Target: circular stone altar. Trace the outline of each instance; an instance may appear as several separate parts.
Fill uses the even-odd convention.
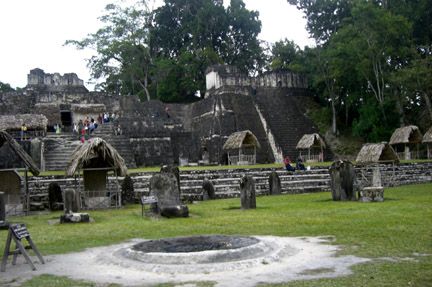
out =
[[[154,271],[165,273],[180,273],[210,272],[228,270],[235,270],[249,268],[255,265],[267,264],[277,261],[284,257],[292,255],[300,251],[290,245],[282,244],[269,238],[261,238],[246,236],[211,235],[207,236],[178,237],[174,238],[144,241],[123,249],[117,252],[117,256],[121,256],[144,263],[142,268],[147,269],[146,265]]]

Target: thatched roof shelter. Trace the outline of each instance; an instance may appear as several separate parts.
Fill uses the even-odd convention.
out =
[[[46,130],[47,124],[48,124],[48,120],[44,115],[40,114],[21,114],[19,115],[4,115],[0,116],[0,130],[21,130],[22,123],[26,125],[28,129],[41,130]]]
[[[248,149],[261,148],[261,146],[254,134],[250,131],[248,130],[244,130],[246,131],[241,131],[231,134],[225,143],[223,147],[224,150],[239,149],[243,147],[243,148]]]
[[[40,171],[39,169],[33,161],[32,159],[16,141],[16,140],[11,137],[6,131],[2,130],[0,130],[0,149],[6,141],[12,149],[20,158],[24,163],[27,168],[29,169],[32,174],[36,176],[39,175]]]
[[[296,147],[296,149],[311,149],[315,148],[317,149],[326,148],[326,145],[324,141],[320,136],[319,134],[315,133],[311,134],[305,134],[299,141]]]
[[[116,170],[117,175],[122,176],[126,176],[128,172],[124,159],[120,155],[117,150],[104,140],[100,138],[92,138],[76,148],[72,154],[70,158],[70,164],[66,172],[65,177],[73,177],[77,169],[84,167],[89,164],[92,160],[100,158],[104,163],[107,167],[111,167]]]
[[[391,145],[400,144],[419,143],[421,142],[423,138],[421,133],[418,127],[413,125],[409,125],[411,126],[407,126],[396,129],[392,135],[389,144]]]
[[[389,162],[387,163],[393,162],[398,163],[399,161],[398,157],[396,153],[392,147],[386,142],[382,142],[380,143],[370,143],[364,144],[362,148],[358,154],[356,160],[357,163],[370,163]]]
[[[424,134],[422,142],[425,143],[432,143],[432,127]]]
[[[426,144],[427,150],[427,157],[428,159],[432,158],[432,154],[431,151],[430,146],[432,143],[432,127],[424,134],[422,142]]]

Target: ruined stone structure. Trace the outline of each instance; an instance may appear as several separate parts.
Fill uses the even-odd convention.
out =
[[[20,92],[12,92],[0,95],[0,116],[31,114],[41,115],[48,120],[45,134],[31,137],[31,141],[23,141],[25,148],[42,170],[65,170],[70,155],[76,146],[80,144],[77,136],[72,134],[72,125],[85,117],[96,118],[103,112],[115,113],[116,119],[108,124],[100,125],[90,137],[95,136],[101,137],[115,147],[126,161],[128,167],[178,164],[181,157],[190,163],[227,164],[227,152],[221,148],[231,133],[243,130],[250,130],[257,138],[261,145],[261,149],[257,150],[257,163],[283,162],[284,156],[297,157],[298,151],[294,148],[303,134],[318,132],[311,120],[305,116],[304,103],[311,100],[307,93],[307,84],[304,74],[292,71],[284,71],[267,73],[255,78],[247,77],[231,66],[212,66],[207,69],[207,91],[204,99],[191,104],[167,104],[157,101],[142,102],[134,95],[112,95],[96,92],[88,92],[83,83],[75,74],[46,74],[40,69],[33,69],[28,76],[28,85]],[[54,133],[53,126],[58,123],[62,125],[62,133],[58,135]],[[116,135],[113,128],[121,125],[122,135]],[[325,151],[326,160],[331,160],[333,154],[329,151]],[[9,152],[0,150],[0,157],[4,158]],[[17,133],[16,126],[6,130]],[[168,115],[165,110],[168,105],[170,110]],[[9,158],[2,161],[11,163]]]

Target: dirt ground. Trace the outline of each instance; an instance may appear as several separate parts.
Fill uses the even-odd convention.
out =
[[[100,286],[105,286],[112,283],[124,286],[150,286],[162,283],[172,282],[184,286],[196,286],[196,282],[205,281],[215,282],[215,286],[221,287],[230,286],[254,286],[260,283],[274,283],[330,277],[346,276],[352,273],[349,268],[353,265],[368,262],[369,259],[352,256],[336,256],[341,247],[331,244],[331,237],[300,237],[294,238],[267,236],[254,236],[262,241],[274,247],[272,251],[266,251],[258,256],[245,254],[244,259],[212,264],[201,264],[194,262],[190,264],[165,264],[159,260],[158,263],[145,263],[123,256],[124,252],[128,250],[132,245],[147,240],[145,239],[133,239],[120,244],[88,249],[82,252],[43,256],[47,263],[41,264],[36,256],[31,257],[37,269],[33,272],[22,255],[18,256],[17,264],[12,266],[10,255],[6,267],[6,272],[0,272],[0,286],[17,286],[21,283],[41,274],[49,274],[59,276],[66,276],[75,280],[79,279],[89,282],[93,282]],[[213,251],[204,251],[201,256],[206,256]]]

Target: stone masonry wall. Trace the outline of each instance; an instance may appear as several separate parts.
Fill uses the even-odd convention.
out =
[[[214,182],[217,198],[226,198],[239,197],[239,181],[242,175],[247,174],[252,175],[256,181],[258,195],[263,195],[267,194],[268,188],[268,176],[272,171],[276,171],[280,175],[282,186],[282,193],[287,194],[296,193],[319,192],[326,192],[330,191],[330,178],[328,172],[328,167],[313,166],[311,171],[288,173],[282,168],[250,169],[204,170],[180,171],[180,181],[182,197],[182,201],[200,200],[200,195],[203,178],[207,178]],[[391,177],[391,186],[396,186],[425,183],[432,183],[432,162],[424,162],[420,163],[403,163],[395,166],[395,173]],[[63,189],[75,187],[75,182],[72,178],[67,179],[60,175],[58,176],[41,176],[29,178],[29,190],[32,201],[39,202],[47,208],[48,196],[48,187],[50,183],[55,182]],[[131,174],[137,198],[142,195],[148,195],[149,191],[149,181],[154,172],[150,173],[141,173]],[[370,183],[362,182],[361,177],[371,178],[373,166],[369,166],[363,172],[364,167],[356,165],[356,174],[357,186],[370,186]],[[380,165],[383,177],[386,178],[386,172],[391,170],[393,174],[393,167],[386,165]],[[114,187],[114,177],[110,177],[110,184]],[[123,178],[119,178],[121,186]],[[383,178],[383,183],[387,180]]]

